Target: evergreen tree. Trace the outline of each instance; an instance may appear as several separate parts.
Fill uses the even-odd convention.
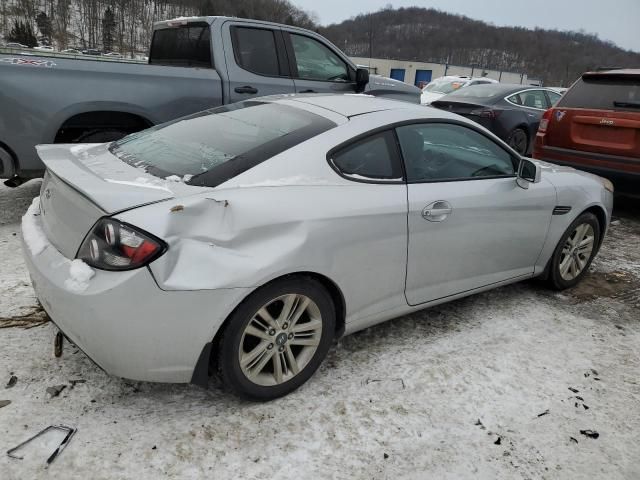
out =
[[[36,16],[36,23],[40,32],[42,36],[45,40],[47,44],[51,45],[53,31],[51,19],[47,15],[43,10]]]
[[[211,16],[216,15],[215,10],[215,8],[212,0],[202,0],[200,3],[199,11],[199,15],[204,16]]]
[[[16,42],[27,46],[28,47],[32,48],[38,45],[37,39],[32,27],[31,24],[22,21],[14,20],[13,26],[7,38],[9,42]]]
[[[103,48],[105,52],[111,52],[113,49],[115,33],[116,25],[115,15],[114,14],[110,7],[105,10],[102,22],[102,38]]]

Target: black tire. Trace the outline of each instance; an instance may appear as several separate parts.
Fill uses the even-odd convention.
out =
[[[516,128],[508,135],[507,140],[508,145],[512,148],[518,153],[523,156],[527,154],[529,146],[529,140],[527,132],[521,128]]]
[[[327,355],[335,334],[335,307],[330,295],[321,283],[309,277],[301,276],[292,276],[278,280],[259,289],[247,297],[228,318],[218,345],[218,370],[224,385],[235,394],[246,399],[258,401],[267,401],[286,395],[304,384],[313,374]],[[290,294],[303,295],[312,300],[318,308],[321,316],[322,326],[319,343],[312,357],[300,371],[291,378],[279,384],[269,386],[261,385],[250,380],[241,367],[240,358],[245,329],[260,309],[274,299]],[[275,367],[270,359],[268,366]]]
[[[593,213],[585,212],[573,221],[561,238],[550,261],[547,281],[551,287],[557,290],[563,290],[577,285],[587,273],[600,244],[601,229],[597,218]],[[563,256],[563,250],[566,245],[569,238],[575,233],[577,228],[584,224],[590,225],[594,233],[593,247],[588,258],[585,265],[577,276],[570,280],[563,278],[560,271],[560,267]]]
[[[118,140],[122,138],[128,134],[128,132],[122,130],[116,129],[109,129],[105,130],[92,130],[83,132],[73,143],[105,143],[114,141]]]

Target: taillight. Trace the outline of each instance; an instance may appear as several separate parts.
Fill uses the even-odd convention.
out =
[[[166,251],[167,247],[165,243],[149,234],[129,225],[113,219],[103,218],[97,222],[84,240],[77,254],[77,258],[98,269],[119,271],[136,269],[146,265],[156,259]]]
[[[486,109],[475,109],[470,112],[470,115],[478,116],[484,118],[495,119],[499,116],[501,112],[500,110]]]
[[[553,114],[554,109],[552,108],[545,111],[541,119],[539,126],[538,133],[546,133],[548,126]]]

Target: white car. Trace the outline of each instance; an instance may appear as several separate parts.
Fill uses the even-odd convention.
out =
[[[34,47],[34,50],[44,51],[51,52],[55,52],[55,50],[53,47],[44,45],[42,46],[40,46]]]
[[[29,48],[28,46],[16,42],[12,42],[5,44],[6,49],[7,48],[19,48],[17,49],[24,48]]]
[[[134,134],[111,144],[38,146],[38,151],[47,168],[40,195],[25,214],[22,226],[25,257],[37,297],[55,324],[105,371],[126,378],[146,381],[207,383],[209,368],[215,364],[229,389],[250,399],[267,400],[289,393],[309,379],[325,357],[334,339],[389,319],[447,301],[541,275],[556,289],[571,287],[581,280],[600,246],[612,216],[613,188],[609,181],[593,175],[520,157],[501,140],[474,122],[448,112],[364,95],[314,95],[258,98],[206,111]]]
[[[421,100],[421,104],[428,105],[444,96],[457,90],[468,86],[475,85],[495,83],[500,83],[496,80],[484,77],[452,76],[445,76],[434,80],[422,88]]]

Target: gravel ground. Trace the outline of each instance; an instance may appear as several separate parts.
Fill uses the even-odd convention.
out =
[[[68,447],[48,470],[43,467],[52,438],[26,451],[24,461],[0,455],[0,479],[63,478],[67,479],[164,478],[406,478],[575,479],[579,478],[640,479],[640,283],[640,204],[629,202],[616,210],[616,218],[602,251],[584,282],[574,290],[555,294],[535,281],[509,286],[388,322],[338,341],[313,379],[290,396],[267,404],[246,403],[226,394],[214,380],[207,390],[192,386],[129,382],[106,375],[70,345],[61,359],[52,356],[54,328],[42,320],[21,259],[18,220],[40,188],[38,180],[13,190],[0,187],[0,327],[0,343],[0,383],[8,382],[13,374],[18,380],[10,389],[0,385],[0,399],[12,402],[0,409],[0,450],[8,450],[49,424],[64,424],[79,428]],[[65,385],[58,397],[47,393],[47,387]],[[590,438],[580,431],[597,431],[599,438]]]

